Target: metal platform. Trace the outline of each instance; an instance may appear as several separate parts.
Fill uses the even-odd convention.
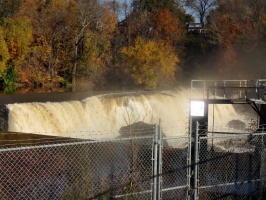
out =
[[[258,104],[266,104],[266,79],[261,79],[257,80],[191,80],[191,99],[199,99],[207,101],[210,104],[249,104],[253,103]]]

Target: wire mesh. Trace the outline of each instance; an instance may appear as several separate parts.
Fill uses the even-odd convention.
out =
[[[188,147],[189,137],[173,137],[169,138],[165,137],[162,141],[163,142],[162,159],[162,172],[161,176],[162,182],[162,199],[174,199],[179,200],[187,199],[188,182],[187,178],[188,167],[187,163],[188,159]]]
[[[201,137],[199,144],[199,168],[198,179],[199,199],[257,199],[261,198],[263,185],[264,184],[263,179],[264,168],[261,168],[265,161],[264,147],[265,148],[264,139],[265,135],[260,133],[261,134],[246,134],[232,135],[208,137]]]
[[[85,141],[37,146],[21,147],[5,149],[0,149],[0,193],[1,199],[109,199],[121,195],[129,199],[146,199],[150,197],[150,191],[152,166],[151,162],[152,146],[152,137],[146,136],[144,137],[138,137],[123,139],[96,141]]]

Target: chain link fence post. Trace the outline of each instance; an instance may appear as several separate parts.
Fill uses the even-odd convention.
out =
[[[162,193],[161,189],[162,183],[162,150],[163,146],[162,139],[162,128],[161,119],[159,120],[158,137],[158,200],[161,200],[162,198]]]
[[[264,125],[262,128],[262,135],[260,136],[261,138],[259,141],[260,144],[258,145],[261,145],[260,152],[261,150],[260,155],[260,174],[259,191],[259,199],[263,199],[264,183],[265,169],[265,165],[264,161],[265,163],[264,146],[265,139],[264,130]]]
[[[194,159],[194,200],[197,200],[198,198],[198,164],[199,160],[198,155],[199,155],[198,150],[199,144],[198,139],[199,141],[199,124],[197,120],[196,125],[195,142],[195,146],[194,157],[195,161]]]
[[[158,161],[158,126],[156,123],[155,127],[155,131],[153,139],[153,155],[152,153],[153,157],[152,160],[153,162],[152,167],[153,165],[152,177],[153,181],[152,186],[152,200],[157,200],[157,184],[158,184],[157,180],[158,174],[157,175],[158,171],[157,169]]]
[[[191,186],[191,185],[192,180],[191,182],[192,174],[191,176],[192,169],[192,160],[191,162],[192,156],[191,154],[192,150],[192,144],[191,146],[192,142],[192,121],[190,118],[189,124],[189,128],[188,143],[187,160],[187,188],[188,186],[187,193],[187,199],[190,200],[192,195],[193,190]]]

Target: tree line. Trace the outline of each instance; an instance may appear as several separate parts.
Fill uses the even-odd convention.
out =
[[[83,83],[88,82],[100,88],[109,86],[140,87],[154,88],[179,84],[191,79],[212,79],[216,78],[231,79],[241,79],[263,78],[265,73],[266,33],[266,0],[133,0],[129,1],[125,0],[14,0],[0,0],[0,82],[2,86],[20,86],[41,87],[47,85],[74,86]],[[194,22],[201,25],[202,32],[195,30],[189,31]]]

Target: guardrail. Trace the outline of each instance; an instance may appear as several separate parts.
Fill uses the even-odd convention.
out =
[[[260,99],[264,98],[264,94],[266,86],[266,79],[259,79],[257,80],[192,80],[191,83],[191,97],[195,98],[212,99]]]

